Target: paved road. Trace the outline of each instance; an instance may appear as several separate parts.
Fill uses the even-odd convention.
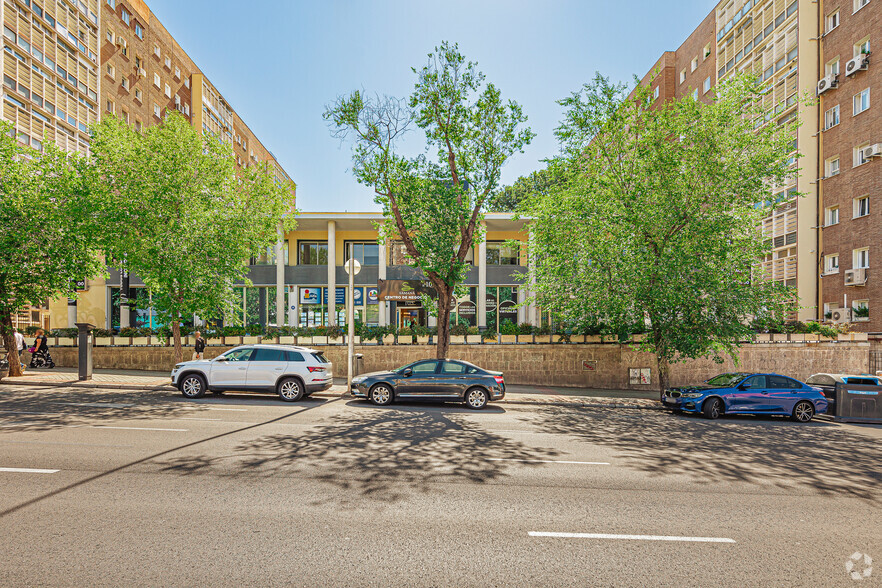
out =
[[[237,395],[191,401],[166,393],[0,386],[0,586],[65,585],[226,585],[463,586],[543,585],[566,586],[860,586],[879,584],[881,565],[868,580],[854,583],[844,565],[855,551],[882,560],[882,429],[821,423],[801,425],[778,419],[731,418],[715,422],[645,410],[591,410],[550,406],[490,408],[479,413],[453,406],[398,405],[385,409],[346,399],[316,399],[288,405],[269,397]]]

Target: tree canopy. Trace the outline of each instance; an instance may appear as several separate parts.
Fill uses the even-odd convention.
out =
[[[457,285],[462,281],[467,268],[466,255],[484,237],[480,222],[490,197],[498,187],[502,167],[513,154],[521,152],[534,135],[524,124],[527,120],[520,105],[511,100],[504,100],[499,89],[491,83],[486,83],[484,74],[461,54],[457,45],[445,41],[429,55],[426,65],[413,71],[417,78],[413,92],[407,100],[386,96],[371,97],[361,90],[339,98],[323,113],[335,136],[353,143],[353,173],[358,182],[373,189],[387,221],[380,226],[381,239],[401,241],[409,257],[431,283],[438,294],[438,358],[446,357],[449,342],[449,316]],[[415,126],[424,132],[426,153],[417,157],[403,155],[401,143],[404,135]]]
[[[560,175],[555,173],[554,168],[544,168],[530,173],[529,175],[518,178],[512,185],[503,187],[492,197],[488,206],[489,210],[493,212],[518,212],[523,202],[532,196],[547,194],[555,187],[561,183],[562,179]]]
[[[650,331],[643,348],[658,355],[659,387],[667,386],[668,364],[688,358],[732,354],[748,335],[751,319],[770,317],[778,319],[793,308],[792,294],[780,283],[766,281],[754,271],[756,262],[768,250],[760,232],[760,219],[779,198],[795,171],[794,124],[765,123],[765,112],[758,107],[760,94],[753,78],[742,77],[719,85],[712,103],[704,104],[688,97],[659,104],[653,101],[649,87],[638,87],[632,94],[600,75],[560,103],[567,109],[563,120],[556,132],[563,149],[551,166],[565,180],[550,192],[529,195],[526,210],[533,219],[531,257],[536,280],[535,299],[570,324],[600,323],[612,332],[644,323]]]

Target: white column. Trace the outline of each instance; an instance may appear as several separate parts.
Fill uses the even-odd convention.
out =
[[[527,259],[529,279],[529,296],[535,295],[536,278],[532,261],[534,249],[534,236],[531,230],[528,237],[528,255]],[[527,307],[527,321],[535,327],[540,327],[540,317],[535,303],[532,299],[530,303]]]
[[[275,247],[276,269],[276,325],[280,327],[284,325],[287,313],[285,303],[286,299],[284,290],[285,286],[285,269],[284,250],[283,245],[285,237],[281,223],[280,223],[277,229],[278,238]]]
[[[387,275],[387,248],[385,243],[379,244],[379,259],[378,278],[381,280],[385,280]],[[384,301],[379,301],[379,326],[388,326],[387,309],[387,303]]]
[[[298,293],[299,291],[297,286],[294,284],[288,294],[288,305],[287,309],[288,317],[288,325],[298,327],[299,323]]]
[[[526,301],[526,291],[524,285],[520,285],[518,288],[517,301],[519,305],[517,311],[518,319],[518,324],[523,324],[521,323],[527,322],[527,306],[520,306]]]
[[[328,309],[329,325],[336,325],[336,307],[335,309],[336,291],[336,223],[332,220],[328,220],[328,261],[327,265],[328,271],[328,277],[327,281],[328,291],[328,298],[326,305]]]
[[[478,247],[478,279],[477,304],[477,325],[480,329],[486,327],[486,303],[487,281],[487,272],[486,259],[487,255],[486,244],[486,225],[484,226],[485,237],[480,243]]]

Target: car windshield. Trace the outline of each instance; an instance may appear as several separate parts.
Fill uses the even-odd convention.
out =
[[[708,385],[716,387],[733,387],[745,378],[746,374],[742,373],[729,373],[716,376],[706,382]]]

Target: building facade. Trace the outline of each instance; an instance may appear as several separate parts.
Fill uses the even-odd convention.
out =
[[[234,315],[219,317],[225,324],[248,325],[284,325],[310,327],[345,323],[345,305],[348,277],[344,268],[347,259],[354,257],[362,266],[355,278],[355,320],[371,325],[410,325],[435,326],[435,321],[418,302],[380,301],[379,280],[414,282],[421,279],[421,273],[409,265],[401,243],[379,244],[375,224],[383,220],[381,213],[301,213],[297,218],[297,229],[287,233],[277,246],[265,255],[251,259],[248,276],[252,284],[234,289],[242,307]],[[475,247],[467,258],[470,265],[464,284],[465,291],[453,310],[453,321],[463,324],[497,331],[505,322],[541,324],[542,318],[535,308],[525,305],[526,293],[522,276],[527,273],[525,248],[512,247],[511,241],[527,242],[526,221],[507,213],[488,213],[485,218],[486,240]],[[92,323],[105,328],[120,326],[119,273],[111,268],[107,283],[92,286],[90,299],[99,303],[80,311]],[[143,301],[133,312],[132,326],[158,326],[150,309],[148,296],[137,276],[132,276],[133,296]],[[64,320],[64,305],[52,305],[53,323]]]
[[[175,110],[188,119],[193,126],[230,144],[239,170],[265,161],[277,182],[292,186],[292,210],[294,201],[294,186],[284,169],[142,0],[1,0],[0,19],[3,23],[3,50],[0,61],[3,72],[3,119],[11,123],[20,142],[41,151],[51,141],[64,150],[89,153],[89,127],[107,116],[117,116],[138,130],[161,121],[168,111]],[[114,303],[106,299],[109,293],[118,296],[121,283],[119,273],[111,269],[109,280],[91,280],[76,301],[51,301],[47,307],[31,309],[21,315],[32,324],[56,327],[72,326],[76,319],[104,324],[104,316]],[[136,285],[131,297],[138,299],[147,295]],[[144,317],[132,316],[139,322]]]

